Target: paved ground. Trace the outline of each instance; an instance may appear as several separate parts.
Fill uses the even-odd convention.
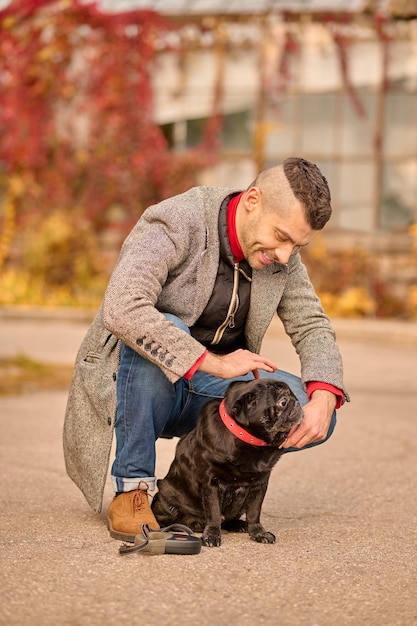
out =
[[[336,324],[346,370],[346,379],[353,401],[339,412],[339,423],[333,438],[321,448],[286,456],[275,468],[264,506],[263,521],[279,538],[275,545],[257,545],[243,535],[224,535],[222,547],[191,556],[118,556],[118,543],[108,537],[104,515],[95,515],[66,475],[61,450],[61,438],[66,392],[39,393],[0,399],[0,434],[1,507],[0,518],[1,574],[0,624],[26,626],[115,626],[121,624],[148,626],[254,626],[410,626],[417,625],[417,484],[416,465],[417,433],[417,329],[415,324],[340,322]],[[52,362],[72,362],[87,322],[40,317],[0,315],[0,356],[23,353]],[[292,371],[297,371],[297,358],[276,326],[265,341],[264,352]],[[163,476],[173,456],[173,441],[160,443],[158,474]],[[112,496],[109,484],[106,489],[106,506]]]

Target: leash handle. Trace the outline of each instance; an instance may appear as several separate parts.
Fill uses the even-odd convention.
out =
[[[122,544],[119,548],[119,554],[123,555],[135,552],[140,552],[145,550],[152,554],[165,554],[167,543],[170,539],[175,541],[175,536],[170,534],[170,531],[174,531],[185,533],[190,536],[194,535],[193,531],[188,527],[179,523],[175,523],[158,530],[152,530],[145,524],[141,526],[142,534],[135,535],[135,541],[134,545]],[[192,553],[196,552],[197,546],[190,546]],[[194,536],[193,539],[187,539],[192,542],[198,540]],[[174,553],[182,553],[176,549],[175,549]],[[183,540],[187,541],[186,536]]]

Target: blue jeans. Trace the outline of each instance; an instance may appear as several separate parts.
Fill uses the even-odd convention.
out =
[[[179,437],[188,432],[195,426],[200,410],[209,400],[222,398],[232,380],[253,380],[252,373],[232,379],[221,379],[198,370],[189,381],[182,378],[175,383],[171,383],[160,369],[126,345],[122,343],[117,383],[117,403],[115,428],[116,438],[116,453],[111,473],[112,485],[116,492],[128,491],[137,488],[140,479],[148,483],[150,491],[155,489],[155,442],[160,437],[170,438]],[[261,376],[284,381],[289,385],[302,405],[309,402],[299,377],[277,369],[273,374],[260,371]],[[179,318],[169,314],[165,316],[186,332],[190,332],[188,328]],[[336,413],[334,412],[326,440],[330,437],[336,424]],[[311,447],[324,442],[316,442],[305,447]],[[299,450],[290,447],[286,452]]]

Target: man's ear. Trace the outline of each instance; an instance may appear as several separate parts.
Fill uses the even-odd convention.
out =
[[[250,212],[251,212],[257,208],[261,199],[261,193],[259,188],[255,186],[251,186],[245,193],[243,198],[244,202],[245,209]]]

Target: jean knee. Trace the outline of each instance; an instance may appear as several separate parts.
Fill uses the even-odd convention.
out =
[[[285,371],[281,370],[277,370],[272,373],[262,371],[260,372],[261,378],[271,378],[275,380],[287,383],[292,391],[295,395],[302,406],[308,403],[308,397],[302,383],[300,377]]]

